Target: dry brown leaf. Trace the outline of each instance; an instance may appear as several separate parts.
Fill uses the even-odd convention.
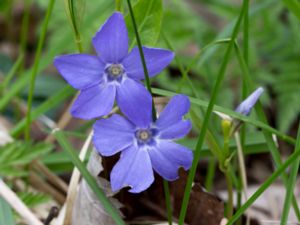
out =
[[[80,225],[84,224],[95,225],[115,225],[115,223],[111,217],[107,214],[103,206],[89,186],[84,179],[80,184],[79,190],[75,202],[74,206],[73,213],[72,225]],[[96,179],[99,186],[105,193],[112,203],[116,208],[121,208],[122,204],[116,199],[112,197],[115,194],[111,191],[110,184],[107,180],[99,177],[98,176],[103,169],[101,162],[102,160],[98,153],[93,149],[87,168]]]

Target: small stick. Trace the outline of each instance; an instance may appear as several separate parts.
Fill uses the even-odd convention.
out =
[[[37,189],[47,193],[54,197],[56,201],[62,204],[65,202],[65,196],[56,190],[56,189],[44,182],[44,180],[34,172],[31,173],[29,178],[32,185],[34,187]]]
[[[59,189],[65,193],[67,193],[68,189],[68,187],[66,183],[61,179],[50,171],[46,166],[39,161],[34,161],[33,166],[36,170],[41,172],[46,176],[50,183],[54,185],[59,188]]]
[[[0,194],[15,211],[28,223],[26,224],[35,225],[43,225],[43,224],[30,210],[18,197],[3,181],[4,180],[0,180]]]
[[[52,220],[57,217],[59,213],[59,209],[55,206],[51,208],[48,216],[45,220],[44,223],[44,225],[49,225]]]

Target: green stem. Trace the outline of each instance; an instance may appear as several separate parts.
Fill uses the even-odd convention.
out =
[[[79,158],[76,152],[67,140],[64,135],[62,131],[57,131],[53,133],[58,142],[61,146],[68,154],[73,163],[80,172],[90,187],[96,195],[103,206],[105,210],[113,219],[117,225],[125,225],[125,223],[122,219],[117,209],[114,207],[106,196],[103,190],[100,188],[95,179],[89,172]]]
[[[265,130],[262,131],[269,149],[270,149],[271,154],[277,168],[282,164],[281,157],[281,156],[274,141],[271,133]],[[254,85],[250,75],[249,72],[248,68],[245,62],[238,45],[236,43],[235,45],[235,49],[237,57],[242,69],[244,77],[243,77],[247,84],[250,90],[254,90]],[[268,123],[267,120],[266,116],[264,112],[262,104],[258,100],[255,107],[256,113],[260,121],[266,124]],[[296,199],[294,195],[293,196],[292,202],[295,213],[298,219],[299,221],[300,219],[300,210]],[[286,187],[288,188],[288,178],[285,172],[282,176],[283,181]]]
[[[231,52],[234,45],[234,42],[237,36],[240,26],[246,7],[248,0],[244,0],[241,12],[232,33],[231,40],[225,53],[220,69],[211,97],[204,119],[203,126],[197,143],[193,161],[192,166],[190,170],[182,204],[179,219],[179,225],[183,225],[187,209],[191,191],[193,182],[196,172],[197,167],[200,157],[202,147],[209,121],[210,117],[212,113],[216,98],[223,80]]]
[[[30,140],[30,134],[31,116],[31,112],[35,82],[36,78],[39,64],[41,56],[42,48],[43,47],[47,31],[48,25],[53,8],[55,1],[56,0],[50,0],[47,10],[45,18],[43,24],[41,34],[39,39],[35,57],[34,62],[33,68],[31,76],[30,85],[29,91],[27,108],[28,108],[26,124],[25,135],[26,140]]]
[[[30,10],[31,0],[27,0],[25,1],[24,14],[22,20],[21,35],[20,48],[20,52],[25,55],[27,43],[27,37],[28,33],[29,23]]]
[[[23,62],[24,58],[24,54],[21,53],[18,58],[9,72],[5,77],[3,81],[0,85],[0,93],[2,93],[3,94],[7,88],[7,87],[14,76],[19,68],[20,68]]]
[[[116,11],[120,11],[121,13],[122,9],[122,0],[115,0],[115,7]]]
[[[168,223],[170,225],[172,225],[172,210],[171,205],[170,192],[168,182],[165,180],[163,180],[163,185],[165,194],[166,202],[167,213]]]
[[[293,164],[291,168],[291,171],[286,190],[285,202],[284,203],[283,211],[280,224],[283,225],[287,224],[288,217],[292,201],[293,197],[294,189],[296,182],[299,168],[300,164],[300,157],[298,157],[298,158]],[[300,151],[300,122],[298,128],[297,140],[296,144],[295,151]]]
[[[143,67],[144,75],[145,79],[145,83],[147,88],[151,95],[152,96],[153,96],[150,82],[149,74],[148,72],[144,54],[143,51],[141,42],[137,26],[133,11],[130,0],[127,0],[129,11],[134,29],[135,34],[139,51]],[[170,198],[170,194],[169,189],[168,182],[164,180],[163,183],[164,191],[166,200],[167,210],[168,219],[169,225],[172,225],[172,210]],[[156,110],[154,105],[153,98],[152,99],[152,113],[153,121],[155,121],[157,119],[156,114]]]
[[[288,167],[298,159],[300,155],[300,148],[298,148],[293,154],[289,156],[287,160],[280,166],[278,168],[257,190],[243,205],[233,216],[227,223],[226,225],[233,225],[243,214],[260,196]]]
[[[236,119],[243,121],[244,123],[248,123],[271,133],[272,134],[274,134],[283,140],[290,144],[294,145],[296,142],[294,138],[283,133],[277,130],[270,126],[266,123],[251,118],[251,117],[243,115],[232,110],[216,105],[215,105],[213,109],[213,110],[221,112],[230,116]],[[169,96],[169,97],[173,96],[178,94],[175,92],[165,90],[156,88],[152,88],[153,92],[153,93],[164,96]],[[192,104],[198,105],[205,108],[208,108],[208,102],[203,100],[188,96]],[[0,111],[1,109],[1,98],[0,100]]]
[[[76,18],[77,18],[75,14],[75,2],[74,4],[73,0],[71,0],[67,2],[72,25],[74,31],[75,37],[75,41],[79,51],[81,53],[83,52],[82,41],[78,26],[78,24]]]
[[[227,218],[230,219],[232,217],[233,213],[233,186],[229,168],[227,168],[225,172],[226,181],[227,185],[228,196],[227,209],[226,207],[227,214]]]
[[[210,192],[211,191],[212,191],[214,175],[215,175],[216,165],[216,160],[214,156],[213,156],[209,158],[208,170],[206,175],[205,186],[206,190]]]

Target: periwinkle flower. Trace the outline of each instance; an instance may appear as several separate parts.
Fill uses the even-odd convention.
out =
[[[122,14],[116,11],[104,24],[92,39],[93,45],[98,55],[96,56],[85,54],[72,54],[55,57],[54,64],[66,81],[76,89],[80,90],[80,94],[74,103],[71,109],[71,114],[75,117],[83,119],[90,119],[107,115],[111,110],[116,100],[122,112],[127,116],[131,116],[132,109],[136,104],[140,107],[149,107],[149,101],[144,101],[144,99],[149,98],[150,94],[140,82],[144,77],[144,73],[139,52],[136,46],[128,54],[128,37],[126,25]],[[161,72],[172,60],[174,56],[173,52],[163,49],[142,47],[149,75],[151,77]]]
[[[97,121],[94,126],[94,131],[93,142],[98,152],[104,156],[111,156],[121,151],[121,157],[112,170],[110,177],[112,190],[116,191],[126,186],[131,186],[130,192],[137,193],[147,189],[154,181],[153,169],[166,180],[172,181],[178,178],[178,168],[182,167],[186,170],[190,168],[193,157],[192,151],[185,147],[172,141],[183,137],[191,130],[191,123],[187,120],[183,120],[183,116],[188,112],[190,105],[189,99],[183,95],[178,95],[173,97],[155,122],[152,121],[151,112],[151,105],[141,113],[139,111],[140,106],[136,105],[133,109],[128,119],[116,114],[107,119],[101,119]]]
[[[235,111],[244,115],[248,116],[250,113],[252,109],[263,92],[265,90],[261,87],[259,87],[241,103],[238,106]]]

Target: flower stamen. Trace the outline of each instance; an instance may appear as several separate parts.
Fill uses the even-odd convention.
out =
[[[108,71],[109,75],[114,76],[112,77],[117,77],[123,74],[123,69],[121,65],[117,64],[113,64],[108,67]]]

